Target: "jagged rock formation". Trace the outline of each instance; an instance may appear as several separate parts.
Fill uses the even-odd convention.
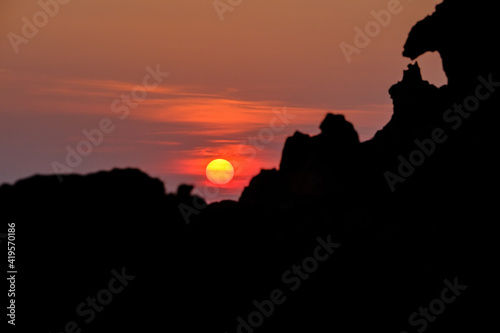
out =
[[[161,183],[136,170],[116,171],[83,177],[69,176],[60,184],[55,177],[34,177],[0,189],[4,217],[18,223],[24,284],[18,299],[38,331],[61,331],[67,322],[74,319],[85,332],[148,331],[162,327],[184,332],[359,332],[371,330],[390,332],[484,332],[496,324],[497,305],[490,305],[498,277],[494,264],[498,250],[495,228],[497,175],[496,160],[500,80],[495,39],[499,31],[493,2],[445,0],[434,13],[413,27],[403,52],[413,60],[428,50],[440,52],[450,84],[438,88],[422,80],[418,64],[410,65],[400,81],[388,90],[394,102],[394,116],[370,141],[360,143],[354,128],[341,115],[327,115],[315,137],[297,132],[286,141],[279,170],[264,170],[251,181],[238,202],[212,204],[193,215],[194,221],[186,227],[178,208],[201,200],[191,195],[192,186],[181,186],[176,195],[165,195]],[[75,313],[75,306],[106,286],[110,269],[124,267],[137,278],[89,324]],[[468,286],[453,302],[438,310],[445,279]],[[327,259],[314,265],[310,258],[317,254],[318,238],[341,244]],[[270,309],[268,301],[274,291],[281,290],[286,300]],[[257,310],[269,315],[253,315],[257,327],[241,326]],[[434,306],[431,317],[422,316],[420,308]]]
[[[320,126],[321,133],[313,137],[297,132],[286,140],[281,159],[279,170],[262,170],[260,174],[252,179],[251,183],[243,192],[239,201],[243,204],[254,205],[264,205],[317,199],[336,192],[345,187],[341,175],[350,164],[352,156],[360,142],[358,135],[351,123],[347,122],[343,115],[328,114]]]
[[[284,173],[305,172],[305,168],[314,161],[323,162],[333,162],[336,154],[352,150],[359,142],[359,137],[352,124],[346,121],[343,115],[338,115],[328,114],[320,126],[321,132],[320,134],[312,138],[307,135],[297,132],[291,137],[287,139],[284,147],[280,164],[280,171]]]
[[[498,28],[495,23],[498,19],[498,13],[494,2],[483,0],[473,2],[465,0],[445,1],[437,6],[435,12],[416,24],[412,29],[405,45],[403,55],[413,60],[426,52],[438,51],[443,60],[443,67],[448,79],[449,86],[456,88],[474,86],[477,75],[481,74],[485,75],[498,70],[498,61],[500,54],[495,41]]]
[[[386,141],[396,141],[404,140],[405,137],[411,137],[415,135],[415,131],[421,128],[427,122],[438,114],[442,107],[438,102],[439,98],[439,89],[425,81],[423,81],[418,63],[413,65],[409,64],[408,70],[404,71],[403,79],[389,89],[389,94],[393,100],[394,108],[394,112],[392,118],[383,130],[376,132],[375,139],[387,139]],[[421,97],[426,95],[426,99]]]

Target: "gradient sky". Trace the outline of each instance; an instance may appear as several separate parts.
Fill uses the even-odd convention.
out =
[[[354,45],[355,27],[363,28],[374,19],[370,12],[385,9],[395,0],[245,0],[219,16],[212,0],[64,0],[57,10],[51,5],[52,16],[41,14],[39,1],[32,0],[1,0],[0,8],[0,183],[9,183],[36,174],[54,174],[54,161],[66,166],[67,145],[74,150],[85,137],[82,131],[96,129],[103,122],[115,130],[103,134],[102,141],[70,171],[81,174],[118,167],[136,167],[164,181],[168,192],[173,192],[181,182],[196,185],[197,192],[210,200],[237,199],[243,189],[260,169],[278,167],[285,138],[298,130],[312,135],[319,133],[319,125],[328,112],[344,114],[354,125],[362,140],[368,140],[388,121],[392,113],[392,103],[387,89],[399,80],[410,60],[402,57],[402,48],[412,25],[433,12],[438,0],[401,0],[398,14],[391,15],[391,21],[371,38],[370,43],[347,62],[339,44],[343,42]],[[205,177],[205,166],[214,158],[224,158],[235,164],[235,178],[223,187],[214,187]],[[427,54],[418,59],[424,79],[439,86],[447,83],[438,54]],[[142,100],[129,100],[129,107],[121,100],[123,96],[139,96],[149,67],[166,73],[156,87],[149,87]],[[39,26],[35,32],[24,25],[35,20]],[[288,113],[284,123],[276,114]],[[151,85],[156,81],[151,77],[146,81]],[[130,113],[120,120],[125,109]],[[41,0],[48,4],[56,0]]]

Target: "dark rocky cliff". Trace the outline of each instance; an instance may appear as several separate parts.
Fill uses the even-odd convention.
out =
[[[497,144],[500,78],[497,49],[498,15],[493,2],[445,0],[434,14],[417,23],[411,31],[403,54],[413,60],[427,51],[439,51],[450,84],[438,88],[422,80],[418,64],[410,64],[401,81],[388,89],[395,106],[391,121],[368,142],[360,142],[355,129],[340,115],[328,114],[320,126],[321,134],[312,137],[298,132],[286,140],[279,170],[263,170],[244,190],[239,201],[213,204],[193,215],[187,226],[178,208],[201,200],[191,196],[189,186],[181,187],[176,195],[166,195],[162,183],[136,170],[121,170],[85,176],[68,176],[60,183],[55,176],[34,177],[0,188],[3,217],[18,224],[20,272],[19,321],[42,331],[61,331],[69,320],[77,321],[84,332],[170,330],[185,332],[360,332],[370,330],[390,332],[479,332],[494,327],[497,312],[495,284],[499,277],[495,266],[498,250],[496,210],[498,183]],[[111,270],[124,268],[137,278],[88,324],[74,312],[77,305],[107,285]],[[456,298],[441,310],[443,288],[451,288],[444,281],[468,287],[455,291]],[[255,310],[268,313],[255,328],[241,324],[240,316],[247,324]],[[306,259],[320,255],[316,247],[327,242],[336,246],[321,251],[324,261]],[[280,303],[269,306],[274,291],[281,291]],[[434,306],[427,318],[419,308]]]

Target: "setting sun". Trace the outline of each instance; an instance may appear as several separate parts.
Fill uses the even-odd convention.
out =
[[[222,159],[215,159],[208,164],[206,168],[206,175],[209,180],[213,183],[217,185],[222,185],[226,184],[231,181],[234,175],[234,169],[230,162],[226,160]]]

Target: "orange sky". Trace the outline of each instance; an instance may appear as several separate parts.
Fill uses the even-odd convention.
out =
[[[97,129],[105,118],[112,131],[103,134],[101,142],[71,168],[72,172],[85,173],[117,167],[137,167],[165,181],[169,193],[180,183],[192,183],[206,198],[212,188],[205,176],[205,167],[211,159],[224,158],[238,165],[232,182],[216,190],[210,201],[227,198],[236,199],[252,177],[262,168],[277,168],[285,139],[296,130],[317,135],[319,125],[327,112],[342,113],[352,122],[363,140],[370,139],[390,118],[392,110],[388,88],[402,78],[402,72],[410,61],[401,56],[402,47],[410,29],[418,20],[433,12],[437,0],[386,0],[382,1],[262,0],[245,1],[219,16],[212,0],[58,0],[42,0],[48,14],[43,13],[39,2],[30,0],[3,0],[0,4],[0,93],[0,184],[39,173],[44,174],[54,173],[54,161],[69,167],[65,161],[68,146],[76,150],[80,142],[87,139],[81,131]],[[355,46],[355,26],[365,30],[366,24],[374,20],[372,11],[379,12],[388,8],[398,9],[383,26],[372,34],[369,44],[353,55],[349,64],[340,47],[342,41]],[[446,84],[439,57],[435,53],[418,58],[424,78],[437,85]],[[289,116],[281,120],[276,114],[286,112]],[[156,79],[152,74],[157,68],[162,74]],[[129,96],[128,105],[122,96]]]

